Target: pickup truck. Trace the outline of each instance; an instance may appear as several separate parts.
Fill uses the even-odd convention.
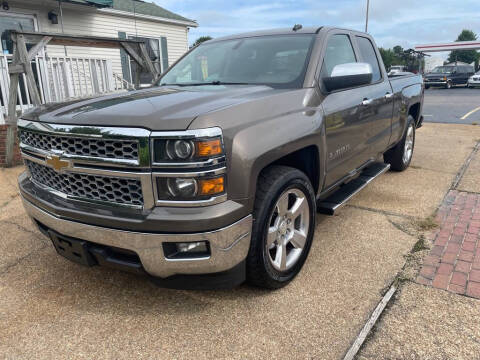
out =
[[[50,238],[57,252],[68,259],[87,266],[103,265],[146,275],[161,286],[193,289],[233,287],[245,281],[256,286],[273,289],[286,285],[298,274],[305,262],[314,236],[316,212],[332,215],[355,194],[376,177],[388,170],[403,171],[409,166],[413,155],[416,129],[422,125],[423,83],[421,76],[410,74],[389,80],[379,52],[372,38],[365,33],[329,27],[295,28],[263,31],[214,39],[190,50],[166,71],[153,87],[129,92],[41,106],[21,116],[18,122],[19,139],[26,170],[19,178],[19,186],[25,209],[41,232]]]

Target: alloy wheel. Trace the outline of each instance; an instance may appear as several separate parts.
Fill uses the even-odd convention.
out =
[[[414,131],[413,126],[414,125],[410,124],[407,130],[405,141],[403,157],[402,161],[403,160],[404,164],[408,164],[411,158],[413,153],[414,139]]]
[[[300,258],[306,244],[309,229],[310,219],[310,206],[306,196],[300,189],[294,188],[287,190],[281,194],[274,207],[270,218],[266,244],[266,253],[271,265],[277,270],[282,272],[288,270],[294,266]]]

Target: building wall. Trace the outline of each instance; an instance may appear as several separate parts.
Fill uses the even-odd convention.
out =
[[[118,37],[118,32],[124,32],[128,35],[158,38],[163,37],[167,39],[169,65],[175,61],[188,50],[188,30],[187,26],[164,23],[143,19],[122,16],[105,13],[93,7],[68,4],[63,4],[63,21],[65,33],[92,36]],[[10,10],[6,13],[14,13],[29,14],[35,16],[39,32],[62,32],[60,17],[59,24],[53,25],[48,18],[48,12],[53,10],[59,13],[57,1],[43,0],[17,1],[9,0]],[[67,47],[67,56],[78,57],[93,57],[112,59],[113,71],[122,76],[122,71],[120,55],[120,50],[116,49],[73,47]],[[54,46],[47,46],[47,52],[49,56],[65,56],[64,47]],[[0,11],[1,15],[4,11]]]

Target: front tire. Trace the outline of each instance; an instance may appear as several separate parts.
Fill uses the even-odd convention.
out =
[[[415,142],[415,121],[413,117],[409,115],[407,119],[407,126],[404,135],[402,139],[396,146],[384,153],[384,161],[390,164],[392,170],[397,171],[404,171],[410,165],[413,154]]]
[[[273,289],[281,288],[289,283],[300,271],[308,255],[312,243],[315,226],[315,196],[313,188],[307,176],[302,172],[294,168],[283,166],[271,166],[260,173],[257,186],[251,244],[247,258],[247,282],[258,287]]]
[[[446,89],[451,89],[452,88],[452,84],[451,81],[447,81],[446,85],[445,86]]]

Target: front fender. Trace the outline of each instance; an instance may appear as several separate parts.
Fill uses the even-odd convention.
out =
[[[253,208],[253,203],[258,177],[260,173],[264,168],[287,155],[309,146],[315,146],[320,154],[325,154],[322,147],[324,133],[323,128],[323,116],[319,110],[309,113],[304,111],[290,114],[280,117],[274,118],[257,123],[253,126],[243,129],[236,134],[232,142],[232,154],[229,175],[233,180],[229,184],[229,195],[233,198],[246,198]],[[323,174],[324,156],[320,155],[319,160],[320,174]]]

